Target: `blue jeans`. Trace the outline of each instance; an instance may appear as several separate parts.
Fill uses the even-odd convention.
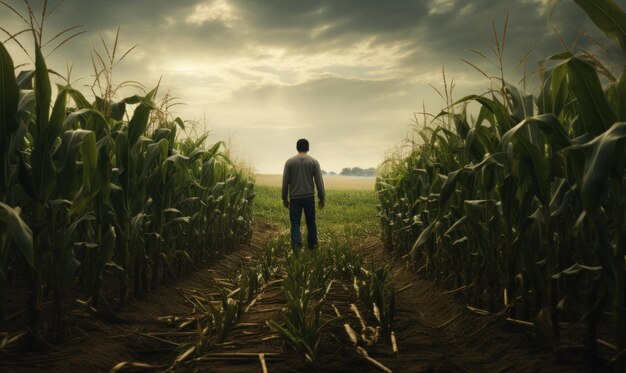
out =
[[[315,200],[313,196],[305,198],[291,199],[289,208],[291,227],[291,243],[292,247],[302,247],[301,224],[302,211],[304,211],[305,218],[307,229],[307,241],[309,249],[314,249],[317,245],[317,231],[315,217]]]

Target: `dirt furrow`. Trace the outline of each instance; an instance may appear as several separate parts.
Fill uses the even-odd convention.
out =
[[[545,341],[528,330],[507,323],[497,315],[478,316],[472,313],[451,293],[446,293],[407,268],[406,264],[388,255],[378,237],[368,237],[359,242],[355,249],[362,253],[371,266],[391,263],[396,291],[396,314],[393,325],[399,352],[393,353],[389,333],[380,333],[375,343],[363,346],[371,357],[395,372],[453,372],[518,371],[567,372],[588,371],[581,356],[555,354]],[[45,355],[10,355],[0,363],[0,368],[9,371],[39,371],[54,372],[85,371],[94,372],[107,371],[122,361],[147,363],[164,371],[197,337],[193,328],[176,328],[194,312],[189,298],[214,292],[214,278],[226,278],[251,261],[276,234],[276,228],[258,223],[251,243],[240,247],[206,269],[197,271],[173,284],[159,288],[145,299],[133,301],[111,320],[103,320],[89,316],[73,316],[73,338],[56,352]],[[280,311],[286,302],[282,289],[282,273],[276,273],[259,291],[254,301],[250,303],[223,343],[208,346],[200,358],[195,356],[179,366],[175,371],[262,372],[262,364],[259,354],[265,354],[264,363],[269,372],[307,371],[311,369],[296,352],[289,350],[267,324],[268,319],[281,323]],[[378,323],[360,302],[350,283],[334,282],[322,306],[323,318],[329,319],[339,312],[343,317],[324,330],[318,347],[320,372],[374,372],[380,370],[357,353],[345,330],[345,322],[360,336],[363,326],[350,305],[356,305],[370,333]]]

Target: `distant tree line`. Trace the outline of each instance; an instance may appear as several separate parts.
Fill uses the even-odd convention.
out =
[[[347,167],[348,168],[343,168],[339,175],[344,176],[353,176],[368,177],[372,177],[376,176],[376,168],[373,167],[365,169],[359,167],[355,167],[351,168]],[[329,172],[323,171],[321,172],[325,175],[338,175],[333,171]]]

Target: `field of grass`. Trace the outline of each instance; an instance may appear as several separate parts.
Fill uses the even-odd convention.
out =
[[[330,235],[335,234],[344,235],[348,237],[377,234],[379,230],[379,221],[376,208],[377,204],[373,178],[361,178],[334,176],[325,176],[324,180],[326,189],[326,205],[324,209],[318,209],[316,213],[319,234],[321,243],[329,239]],[[256,194],[253,211],[254,218],[280,225],[285,230],[289,229],[289,221],[288,210],[282,206],[280,185],[281,175],[256,175]]]
[[[369,191],[374,190],[375,178],[371,177],[359,177],[332,175],[327,175],[323,177],[326,190],[365,190]],[[282,178],[282,174],[255,174],[256,185],[279,187],[281,186]]]

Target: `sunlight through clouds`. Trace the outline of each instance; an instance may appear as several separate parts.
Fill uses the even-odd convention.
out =
[[[430,1],[429,14],[438,14],[447,13],[453,10],[455,4],[455,0],[434,0]]]
[[[241,19],[238,15],[236,9],[229,4],[228,0],[209,0],[195,6],[192,13],[186,18],[186,22],[200,25],[208,21],[217,21],[222,22],[229,27],[234,27],[236,21],[240,21]]]
[[[441,110],[442,101],[430,85],[440,87],[443,66],[449,79],[456,82],[455,99],[471,92],[484,92],[491,84],[481,74],[468,67],[461,59],[470,60],[489,73],[495,68],[467,50],[475,50],[491,54],[493,20],[500,28],[507,13],[519,15],[510,19],[504,63],[508,81],[518,82],[522,73],[518,63],[524,52],[536,48],[527,61],[528,71],[535,71],[540,58],[562,50],[559,39],[550,27],[555,27],[568,47],[578,38],[581,27],[596,39],[605,42],[590,22],[579,24],[571,19],[585,19],[572,1],[562,1],[551,19],[546,17],[545,10],[550,0],[427,0],[398,0],[387,2],[375,0],[260,1],[252,0],[137,0],[131,1],[65,0],[49,23],[51,35],[79,21],[87,27],[87,33],[67,44],[50,56],[48,63],[51,69],[64,71],[69,61],[74,65],[73,79],[82,78],[78,84],[89,85],[92,73],[89,51],[100,43],[99,33],[110,43],[117,29],[121,28],[120,46],[125,50],[135,45],[135,49],[114,71],[114,81],[137,80],[151,88],[160,82],[160,93],[169,92],[185,105],[176,106],[176,116],[198,122],[214,139],[231,138],[238,157],[249,161],[262,172],[280,172],[284,157],[291,153],[295,139],[308,136],[324,150],[327,170],[339,170],[344,167],[374,167],[381,161],[386,150],[402,140],[410,128],[414,112]],[[14,42],[6,44],[18,64],[31,62]],[[0,14],[0,24],[18,31],[20,23],[5,12]],[[619,67],[621,54],[617,53],[608,61]],[[355,143],[363,144],[367,151],[361,149],[356,157]],[[22,0],[7,0],[19,7]],[[626,0],[618,0],[623,8]]]

